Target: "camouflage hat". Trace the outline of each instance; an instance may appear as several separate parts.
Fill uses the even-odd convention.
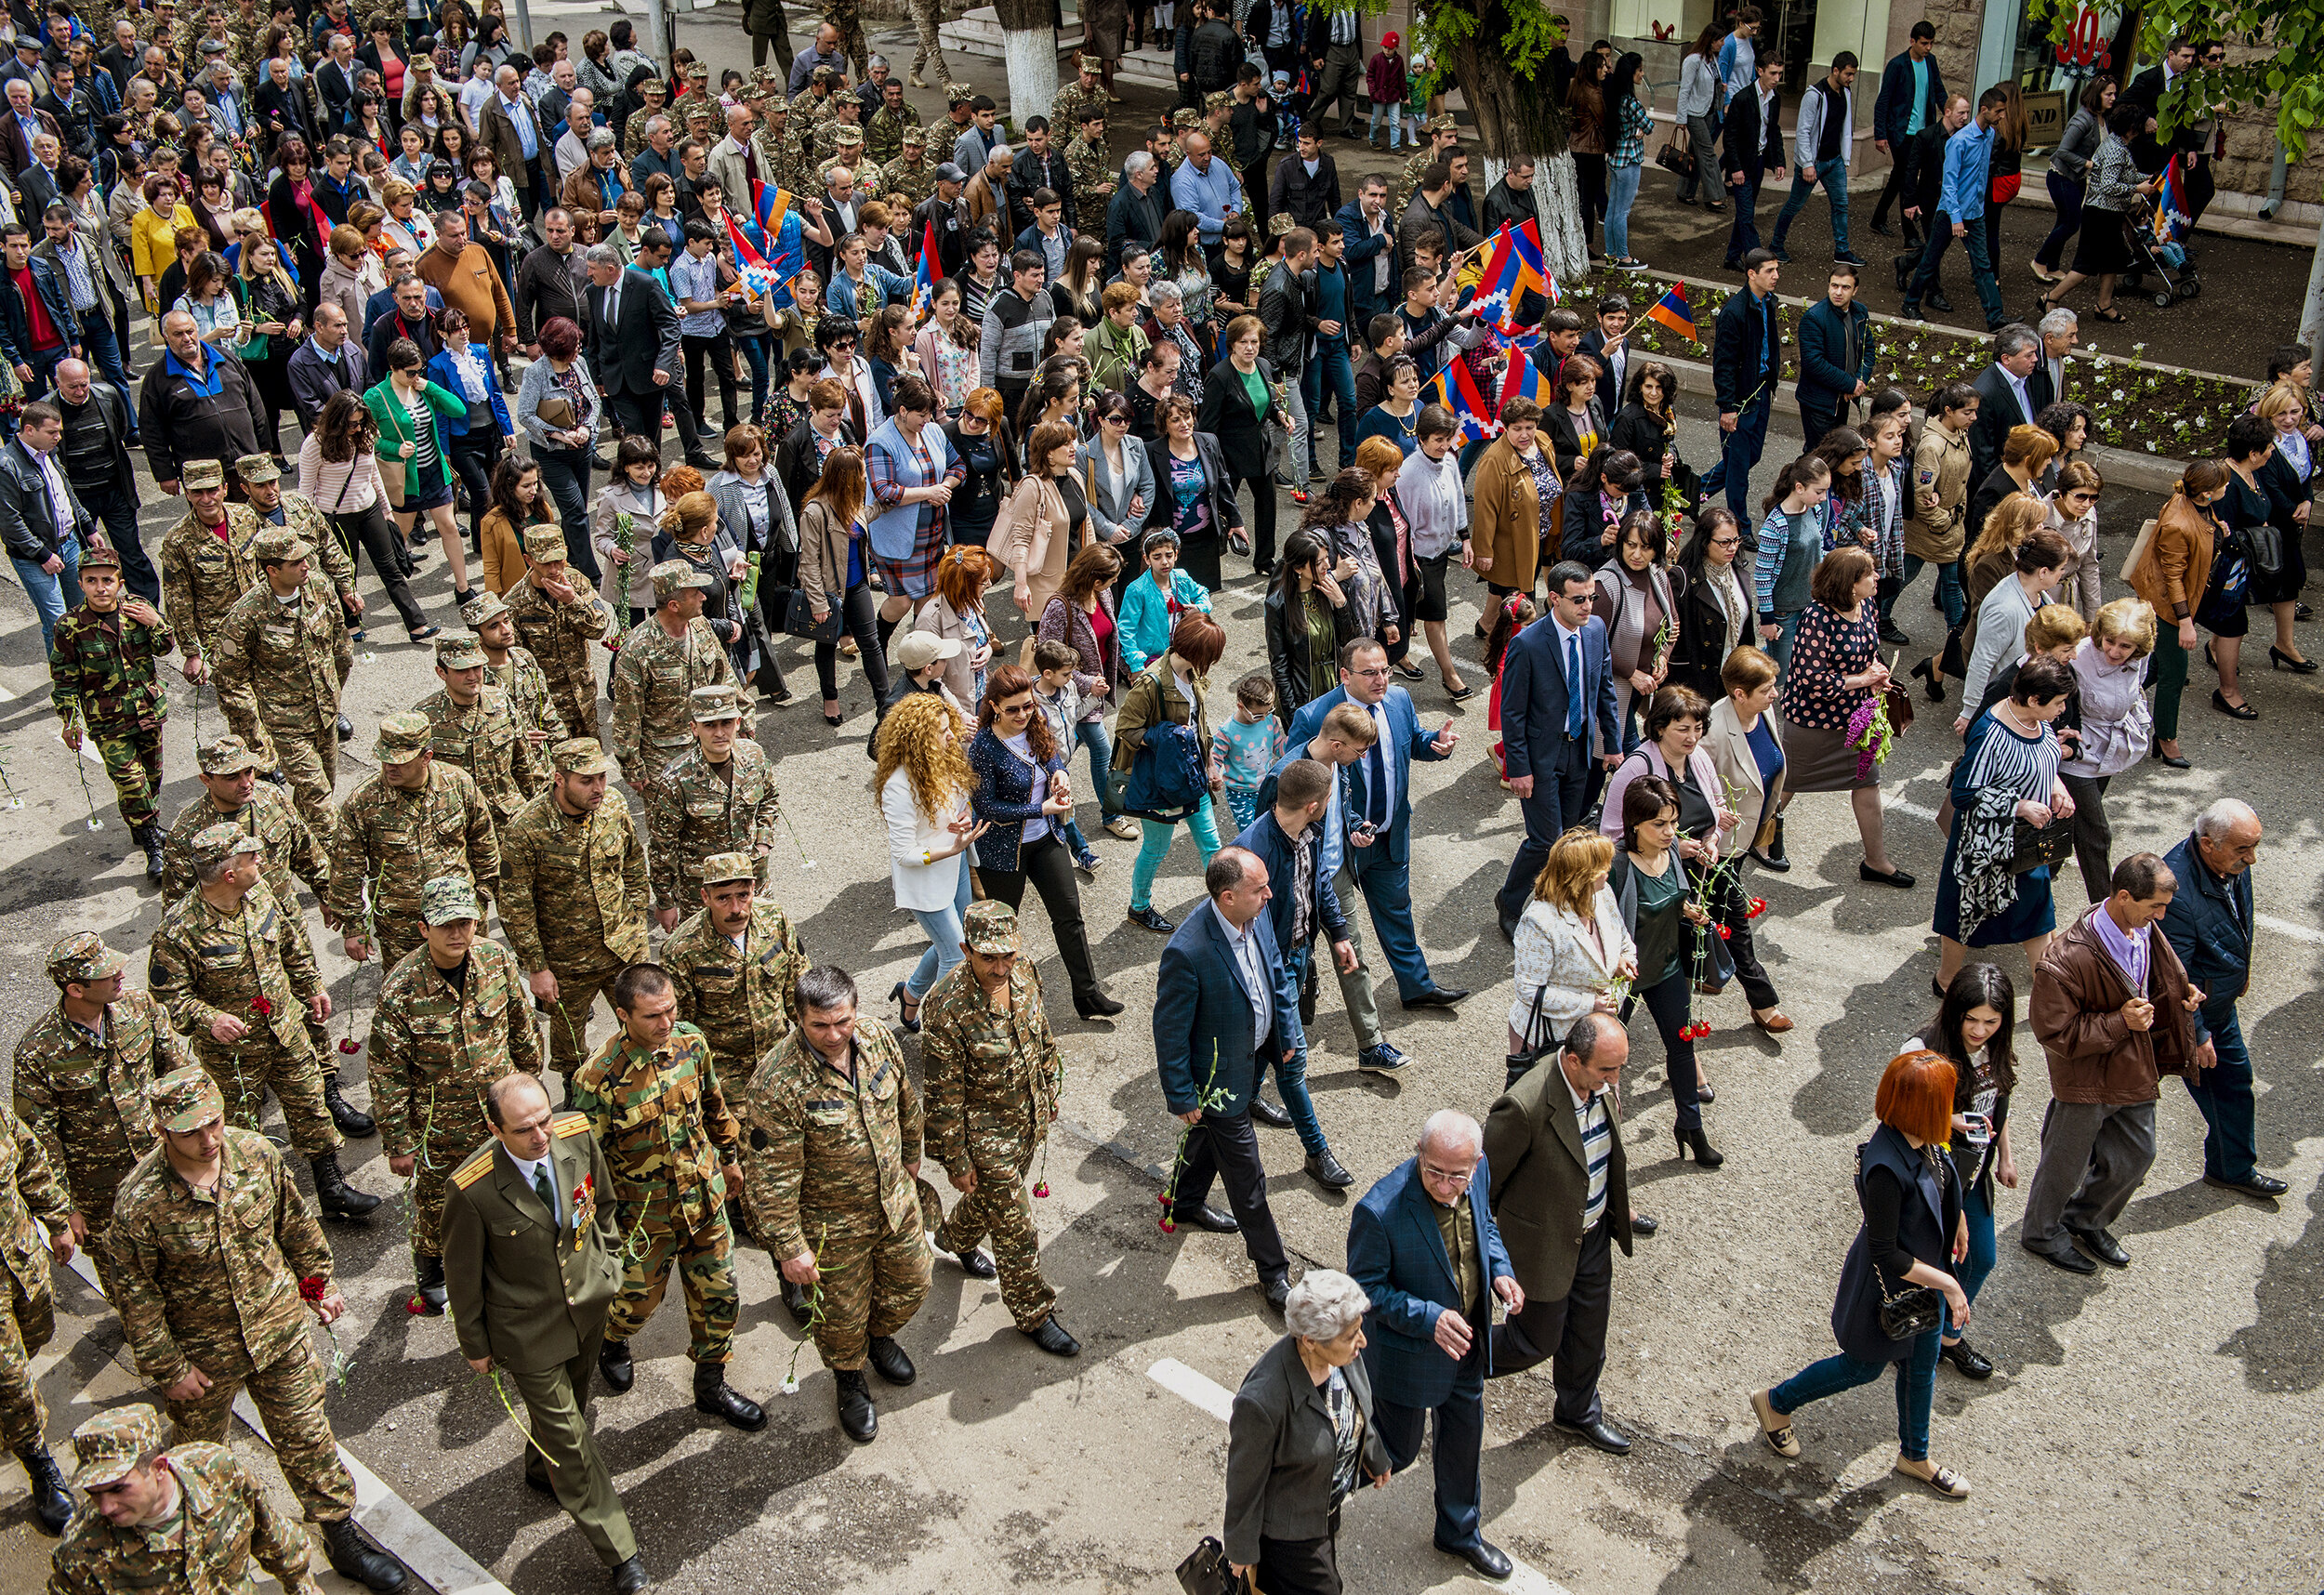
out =
[[[762,114],[768,117],[787,116],[789,106],[786,100],[783,99],[778,87],[765,104]]]
[[[425,714],[416,711],[404,711],[383,718],[380,722],[378,735],[374,747],[375,757],[384,763],[404,763],[429,751],[432,741],[432,725]]]
[[[466,877],[445,876],[429,879],[423,888],[421,916],[427,926],[439,927],[459,919],[481,919],[482,915],[474,887]]]
[[[918,125],[909,125],[901,133],[901,143],[905,146],[925,146],[927,136],[924,128]]]
[[[550,752],[555,772],[588,776],[609,772],[612,763],[604,753],[599,740],[594,738],[574,738],[558,744]]]
[[[1220,90],[1208,93],[1205,98],[1204,106],[1206,112],[1213,112],[1226,108],[1233,103],[1234,97],[1230,91]]]
[[[205,1069],[194,1065],[156,1077],[146,1088],[147,1099],[163,1128],[177,1133],[189,1132],[223,1117],[224,1104],[218,1085]]]
[[[245,483],[262,482],[281,480],[282,471],[268,454],[252,454],[240,456],[235,463],[235,474]]]
[[[1020,952],[1015,911],[1006,903],[994,899],[973,903],[962,916],[963,939],[972,952],[988,956]]]
[[[700,884],[705,888],[746,879],[756,883],[759,876],[757,862],[751,854],[744,852],[725,852],[708,856],[703,862]]]
[[[99,935],[84,930],[66,936],[49,949],[46,966],[48,976],[60,986],[67,982],[90,982],[110,978],[125,968],[126,956],[107,946]]]
[[[1201,119],[1200,114],[1192,107],[1181,107],[1173,112],[1171,125],[1175,129],[1192,129],[1199,126]]]
[[[69,1481],[75,1490],[87,1490],[119,1483],[144,1457],[163,1448],[162,1417],[152,1405],[139,1403],[104,1410],[87,1419],[73,1431],[72,1438],[75,1464]]]
[[[122,567],[121,557],[115,549],[106,544],[99,544],[84,549],[79,555],[78,565],[83,573],[93,569],[110,568],[117,570]]]
[[[528,559],[543,562],[566,560],[568,548],[561,524],[548,523],[531,526],[525,529],[522,538],[522,551]]]
[[[841,75],[838,70],[827,65],[818,65],[812,70],[811,80],[814,82],[828,83],[835,81]]]
[[[947,107],[971,101],[975,98],[975,91],[968,86],[956,82],[948,82],[944,87]]]
[[[1270,215],[1268,226],[1270,236],[1279,238],[1285,236],[1298,225],[1296,218],[1287,212],[1278,211]]]
[[[183,468],[180,484],[187,490],[200,490],[223,488],[225,481],[223,466],[218,460],[190,460]]]
[[[753,69],[750,75],[750,81],[755,86],[763,87],[772,86],[779,81],[781,74],[773,68],[762,65]]]
[[[434,643],[434,662],[438,667],[447,670],[459,670],[484,666],[487,663],[486,656],[472,637],[446,634],[438,636]]]
[[[254,557],[261,563],[295,561],[308,558],[312,553],[312,546],[288,528],[271,528],[259,534],[253,545]]]
[[[207,775],[225,775],[261,767],[261,762],[240,736],[221,735],[199,746],[197,750],[197,761],[201,773]]]
[[[708,69],[706,63],[697,61],[690,64],[687,72],[688,79],[706,79],[708,75]]]
[[[204,828],[196,833],[191,843],[193,860],[197,867],[213,866],[234,855],[244,852],[263,852],[264,840],[231,823],[221,822]]]
[[[1429,134],[1448,133],[1457,132],[1457,125],[1453,116],[1446,113],[1441,113],[1428,119],[1424,126],[1424,131]]]
[[[1095,75],[1102,72],[1103,63],[1100,57],[1085,53],[1078,58],[1078,71]]]
[[[713,584],[710,576],[689,562],[681,560],[673,560],[655,564],[650,573],[654,591],[657,600],[667,600],[688,588],[709,588]]]
[[[859,146],[865,141],[861,128],[853,125],[840,125],[834,131],[834,142],[837,147]]]
[[[511,612],[502,598],[487,591],[469,600],[461,610],[462,620],[473,630],[481,630],[482,626]]]
[[[692,720],[697,724],[707,723],[740,718],[743,711],[738,690],[730,684],[712,684],[693,689],[689,695]]]

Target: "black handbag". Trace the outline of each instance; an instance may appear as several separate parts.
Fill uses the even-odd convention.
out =
[[[1893,1341],[1908,1341],[1939,1326],[1943,1317],[1943,1301],[1940,1293],[1932,1286],[1913,1286],[1890,1296],[1883,1285],[1880,1321],[1882,1333]]]
[[[836,644],[840,635],[842,617],[839,608],[836,603],[827,610],[825,619],[819,623],[814,620],[812,604],[806,589],[795,587],[789,593],[784,622],[786,634],[823,644]]]
[[[1683,123],[1671,130],[1656,153],[1656,165],[1684,178],[1693,175],[1696,163],[1692,148],[1691,131]]]
[[[1214,1536],[1206,1536],[1176,1570],[1178,1581],[1185,1595],[1246,1595],[1252,1588],[1247,1579],[1235,1574],[1220,1541]]]
[[[1554,1038],[1540,1038],[1542,999],[1547,989],[1538,988],[1523,1035],[1525,1044],[1521,1049],[1506,1054],[1506,1086],[1512,1088],[1527,1073],[1544,1059],[1557,1051],[1562,1044]]]
[[[2013,852],[2008,865],[2011,875],[2023,875],[2040,867],[2059,865],[2072,855],[2076,826],[2071,819],[2053,818],[2049,826],[2036,827],[2021,817],[2014,821]]]
[[[2239,529],[2249,547],[2251,565],[2261,573],[2271,576],[2280,574],[2283,561],[2283,535],[2279,528],[2269,522],[2257,522]]]

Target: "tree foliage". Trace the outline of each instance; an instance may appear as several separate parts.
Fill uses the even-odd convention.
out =
[[[2151,0],[2140,14],[2139,50],[2142,59],[2159,61],[2172,38],[2183,35],[2227,41],[2232,55],[2239,46],[2258,53],[2222,68],[2193,71],[2177,78],[2157,115],[2164,134],[2212,114],[2208,108],[2225,103],[2234,110],[2258,110],[2275,100],[2278,136],[2291,160],[2302,159],[2309,135],[2324,119],[2324,0]],[[2045,15],[2051,39],[2063,42],[2078,15],[2080,0],[2032,0],[2038,13]]]
[[[1504,161],[1516,154],[1555,154],[1565,149],[1564,111],[1545,90],[1551,57],[1567,39],[1567,20],[1536,0],[1469,0],[1467,5],[1446,5],[1423,13],[1414,24],[1414,49],[1432,63],[1424,86],[1432,94],[1457,84],[1463,89],[1487,154]]]

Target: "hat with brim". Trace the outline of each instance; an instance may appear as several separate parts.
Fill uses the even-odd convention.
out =
[[[705,888],[744,880],[755,883],[759,880],[758,863],[752,854],[743,852],[726,852],[711,855],[704,860],[700,884]]]
[[[201,773],[207,775],[225,775],[260,768],[262,763],[250,750],[243,738],[225,734],[203,745],[197,750],[197,763]]]
[[[67,936],[49,950],[46,966],[51,980],[60,985],[68,982],[86,983],[108,979],[121,972],[126,966],[126,955],[111,948],[95,933],[82,930]]]
[[[428,752],[432,742],[432,725],[426,715],[416,711],[406,711],[383,718],[374,750],[376,758],[383,763],[405,763]]]
[[[223,464],[216,459],[202,459],[188,462],[182,468],[181,486],[188,491],[198,491],[222,488],[226,484]]]
[[[601,742],[594,738],[574,738],[559,744],[551,751],[552,767],[557,773],[587,776],[606,773],[611,770],[611,760],[603,752]]]
[[[472,629],[477,629],[511,612],[503,599],[487,591],[464,605],[460,612],[464,622]]]
[[[292,562],[306,559],[312,553],[312,546],[296,533],[285,528],[273,528],[263,533],[254,541],[253,555],[259,563]]]
[[[906,671],[922,669],[941,660],[947,660],[959,656],[965,647],[959,639],[940,638],[930,632],[914,631],[897,646],[898,661]]]
[[[693,689],[689,695],[691,718],[694,724],[714,723],[741,718],[743,710],[739,693],[733,686],[723,684],[712,684]]]
[[[423,888],[421,916],[426,926],[438,927],[462,920],[481,920],[482,915],[474,887],[466,877],[445,876],[429,879]]]
[[[235,463],[235,473],[245,484],[279,481],[283,473],[268,454],[253,454],[241,456]]]
[[[989,956],[1020,952],[1015,911],[1006,903],[994,899],[972,903],[962,917],[963,940],[971,951]]]
[[[439,669],[456,670],[482,667],[488,663],[480,645],[470,636],[444,635],[437,639],[434,645],[434,661]]]
[[[162,1128],[174,1133],[187,1133],[223,1118],[224,1105],[220,1088],[205,1069],[197,1066],[171,1072],[153,1080],[147,1088],[147,1098]]]
[[[75,1464],[68,1481],[73,1489],[83,1491],[103,1488],[119,1483],[147,1457],[163,1449],[162,1417],[153,1406],[140,1403],[112,1408],[91,1417],[73,1430],[72,1441]]]
[[[79,568],[84,574],[92,570],[111,568],[117,571],[123,566],[119,552],[108,545],[99,544],[84,549],[79,556]]]
[[[657,599],[667,600],[688,588],[710,588],[713,580],[709,574],[685,560],[672,559],[654,566],[650,574],[654,591]]]
[[[522,551],[527,558],[537,562],[562,561],[568,557],[568,547],[561,526],[557,524],[544,524],[526,527],[522,539]]]
[[[264,851],[264,839],[231,823],[222,822],[203,828],[194,835],[191,844],[192,857],[197,867],[214,866],[239,853]]]

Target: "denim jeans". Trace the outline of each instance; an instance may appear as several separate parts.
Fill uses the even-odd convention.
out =
[[[1401,132],[1403,107],[1401,103],[1384,105],[1375,101],[1371,107],[1367,130],[1367,141],[1377,138],[1383,115],[1387,118],[1390,129],[1390,138],[1386,149],[1393,151],[1398,147],[1402,138]]]
[[[1788,670],[1798,626],[1802,612],[1796,611],[1776,616],[1779,629],[1777,637],[1771,641],[1763,641],[1760,644],[1775,660],[1780,669]]]
[[[972,892],[966,851],[952,860],[959,871],[954,903],[943,909],[909,911],[931,942],[905,982],[907,992],[916,1003],[922,999],[943,975],[962,961],[963,916],[972,899]]]
[[[39,563],[10,556],[10,560],[25,591],[34,603],[39,618],[45,653],[52,652],[54,626],[68,609],[79,605],[84,600],[78,578],[78,544],[74,537],[62,538],[58,548],[63,567],[60,573],[50,573]]]
[[[1133,867],[1130,898],[1131,909],[1150,908],[1153,879],[1171,848],[1178,825],[1174,824],[1141,819],[1142,845]],[[1195,837],[1205,869],[1221,846],[1208,797],[1183,824]]]
[[[1630,257],[1629,219],[1643,179],[1644,162],[1627,165],[1610,165],[1608,178],[1608,196],[1605,229],[1605,253],[1609,258],[1625,259]]]
[[[1961,625],[1966,607],[1965,593],[1962,587],[1960,562],[1956,560],[1936,564],[1937,597],[1950,626]],[[1910,587],[1920,573],[1928,562],[1920,557],[1907,554],[1904,559],[1903,590]]]
[[[84,347],[90,356],[88,362],[121,391],[127,414],[129,430],[127,440],[132,445],[138,443],[137,393],[131,387],[119,340],[111,323],[101,315],[92,312],[83,320]]]
[[[2080,228],[2085,186],[2053,169],[2045,175],[2045,185],[2053,204],[2056,221],[2034,257],[2036,262],[2051,270],[2056,269],[2067,244],[2073,242]]]
[[[1990,1201],[1979,1188],[1973,1187],[1963,1190],[1962,1206],[1968,1236],[1968,1254],[1955,1272],[1968,1301],[1974,1305],[1981,1286],[1996,1264],[1998,1256],[1996,1222]],[[1951,1322],[1950,1309],[1947,1308],[1948,1330],[1957,1339],[1962,1332],[1961,1326]]]
[[[1723,488],[1728,506],[1741,525],[1752,525],[1749,503],[1750,476],[1763,453],[1773,401],[1772,384],[1737,412],[1737,425],[1733,431],[1722,431],[1722,457],[1701,480],[1700,486],[1705,494],[1716,494]],[[1464,458],[1463,470],[1465,475],[1469,464]]]
[[[2187,1090],[2204,1117],[2207,1128],[2203,1142],[2204,1176],[2234,1182],[2249,1180],[2256,1170],[2253,1072],[2233,1000],[2205,1005],[2201,1015],[2215,1046],[2217,1064],[2200,1074],[2200,1084],[2189,1077]]]
[[[769,355],[769,340],[763,336],[749,336],[734,339],[746,360],[750,375],[750,417],[753,424],[758,424],[764,415],[768,398],[770,371]]]
[[[1817,164],[1812,178],[1804,174],[1795,175],[1791,191],[1776,220],[1773,235],[1773,247],[1779,251],[1797,215],[1805,208],[1810,194],[1819,184],[1825,189],[1830,206],[1835,255],[1849,255],[1847,170],[1846,164],[1837,157]]]
[[[1963,238],[1971,263],[1974,283],[1987,323],[1999,323],[2004,319],[2003,301],[1994,269],[1985,220],[1982,216],[1966,221]],[[1953,219],[1941,211],[1934,216],[1920,265],[1906,294],[1906,310],[1916,311],[1924,294],[1936,283],[1945,253],[1953,242]]]
[[[1320,469],[1315,418],[1321,414],[1324,380],[1328,379],[1335,401],[1335,418],[1340,440],[1339,469],[1353,464],[1357,418],[1353,369],[1345,339],[1327,340],[1319,337],[1301,378],[1309,419],[1307,443],[1311,471]]]
[[[1745,255],[1760,246],[1761,241],[1756,225],[1756,209],[1762,188],[1762,176],[1756,169],[1747,167],[1743,174],[1747,180],[1740,186],[1729,186],[1728,194],[1736,208],[1725,252],[1724,264],[1731,270],[1739,268],[1739,262]]]
[[[1111,806],[1108,778],[1113,752],[1112,741],[1104,720],[1079,721],[1074,728],[1074,741],[1089,752],[1091,788],[1099,798],[1103,821],[1109,822],[1117,817],[1119,811]]]
[[[1274,1074],[1280,1098],[1306,1153],[1315,1155],[1328,1151],[1328,1143],[1320,1125],[1312,1095],[1305,1084],[1308,1052],[1302,1048],[1289,1062],[1271,1059],[1263,1052],[1255,1061],[1254,1096],[1269,1072]],[[1288,952],[1285,963],[1303,989],[1314,940],[1311,936],[1310,944]]]
[[[1933,1328],[1915,1338],[1910,1358],[1895,1364],[1895,1396],[1898,1417],[1900,1450],[1906,1460],[1926,1460],[1935,1368],[1940,1353],[1941,1330]],[[1789,1417],[1803,1405],[1877,1380],[1893,1364],[1865,1362],[1841,1352],[1816,1363],[1774,1388],[1769,1398],[1775,1412]]]

